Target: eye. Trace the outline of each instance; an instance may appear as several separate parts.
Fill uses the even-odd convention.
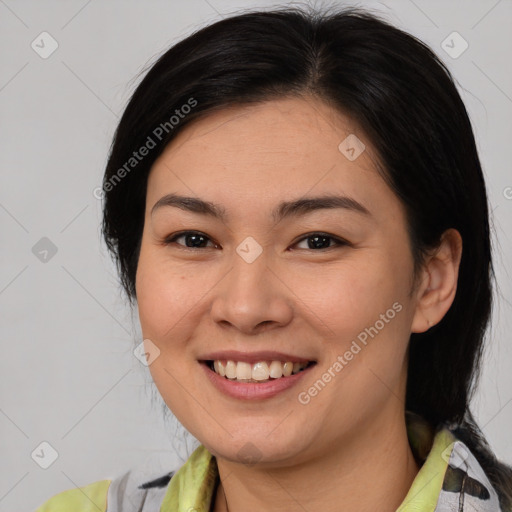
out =
[[[306,249],[331,249],[339,246],[350,245],[348,242],[337,237],[335,237],[327,233],[319,232],[315,232],[307,235],[300,239],[295,245],[303,241],[311,241],[311,243],[308,242]],[[334,241],[334,247],[329,244],[330,240]]]
[[[185,245],[186,248],[200,248],[204,247],[204,242],[210,240],[204,233],[193,231],[182,231],[184,232],[177,233],[168,238],[166,238],[163,242],[164,245],[168,245],[175,242],[179,239],[183,238],[186,240]],[[213,244],[214,248],[218,245]],[[183,245],[182,243],[177,245]]]
[[[311,243],[308,242],[305,249],[316,250],[316,251],[330,249],[341,246],[350,245],[349,242],[329,234],[321,232],[314,232],[302,237],[294,245],[296,245],[305,241],[311,241]],[[183,231],[172,235],[164,240],[162,245],[169,245],[172,243],[191,249],[196,249],[205,248],[207,243],[212,240],[203,233],[196,231]],[[184,238],[186,244],[178,243],[177,240]],[[218,244],[212,242],[212,247],[219,247]],[[334,245],[330,245],[330,241],[334,241]]]

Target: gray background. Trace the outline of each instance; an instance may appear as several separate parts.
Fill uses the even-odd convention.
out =
[[[0,133],[1,147],[0,228],[1,232],[0,299],[2,335],[0,418],[1,467],[0,472],[0,511],[32,510],[56,492],[112,477],[133,466],[145,466],[157,474],[176,468],[189,455],[195,440],[189,435],[181,442],[183,433],[176,421],[164,421],[159,396],[155,394],[148,371],[131,352],[142,337],[120,293],[115,270],[100,239],[101,204],[92,191],[99,186],[116,122],[137,82],[135,75],[175,42],[199,28],[241,8],[270,7],[278,2],[246,2],[229,0],[151,1],[26,1],[0,0]],[[511,279],[508,270],[511,266],[512,174],[510,168],[512,73],[510,68],[512,1],[398,1],[357,3],[385,13],[388,20],[426,41],[452,69],[472,120],[485,173],[494,217],[496,272],[501,288],[497,299],[480,388],[472,406],[476,416],[498,457],[512,463],[511,425],[512,419]],[[440,44],[455,30],[470,44],[459,58],[449,57]],[[56,51],[44,60],[30,45],[45,30],[59,43]],[[58,457],[48,469],[41,469],[31,455],[45,441],[58,452]],[[46,236],[57,248],[56,254],[38,254],[36,243]]]

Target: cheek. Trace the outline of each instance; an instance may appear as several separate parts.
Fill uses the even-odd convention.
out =
[[[186,276],[148,252],[141,254],[137,271],[137,301],[141,325],[144,336],[156,340],[162,340],[187,313],[192,311],[194,306],[200,298],[200,291],[194,292],[197,288],[194,284],[194,279]]]
[[[324,272],[307,277],[295,281],[294,291],[316,315],[335,331],[343,330],[356,326],[365,325],[378,319],[378,315],[389,309],[396,300],[403,296],[401,283],[397,278],[397,274],[392,272],[384,260],[374,257],[349,263],[345,262]]]
[[[334,267],[320,277],[302,280],[296,292],[299,297],[303,297],[305,305],[304,314],[308,314],[319,330],[329,354],[329,361],[334,362],[338,354],[344,354],[351,350],[347,357],[355,359],[365,367],[375,368],[375,372],[379,374],[385,367],[390,374],[398,372],[406,349],[410,331],[410,319],[408,313],[408,302],[409,270],[406,262],[401,262],[402,269],[398,270],[395,258],[379,254],[373,253],[367,258],[354,259],[353,263]],[[359,376],[360,364],[350,364],[353,378],[374,378],[366,369],[363,374]]]

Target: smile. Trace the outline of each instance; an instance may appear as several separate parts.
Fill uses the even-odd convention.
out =
[[[294,362],[288,361],[284,362],[276,360],[260,361],[253,364],[244,361],[222,360],[211,360],[206,362],[209,368],[222,377],[226,379],[238,382],[243,382],[262,383],[296,374],[315,364],[315,361],[303,362]]]
[[[221,394],[237,399],[247,401],[257,401],[270,399],[298,385],[317,365],[316,361],[294,361],[264,360],[250,363],[246,361],[239,361],[219,359],[204,359],[198,361],[208,380]]]

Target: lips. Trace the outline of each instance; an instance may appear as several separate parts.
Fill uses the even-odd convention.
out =
[[[312,362],[299,372],[288,376],[283,376],[279,378],[272,378],[262,381],[257,382],[245,380],[231,379],[220,375],[210,367],[207,361],[199,361],[199,365],[207,379],[215,388],[223,394],[236,399],[254,401],[269,399],[294,387],[315,369],[316,363]],[[216,356],[226,357],[225,353],[220,353]],[[249,358],[255,357],[252,353]],[[277,355],[273,352],[272,357]],[[264,353],[259,352],[260,356]]]
[[[234,398],[246,400],[254,400],[270,398],[294,386],[317,365],[317,360],[312,357],[307,357],[271,350],[247,352],[229,350],[205,353],[201,355],[198,360],[208,379],[219,391]]]

